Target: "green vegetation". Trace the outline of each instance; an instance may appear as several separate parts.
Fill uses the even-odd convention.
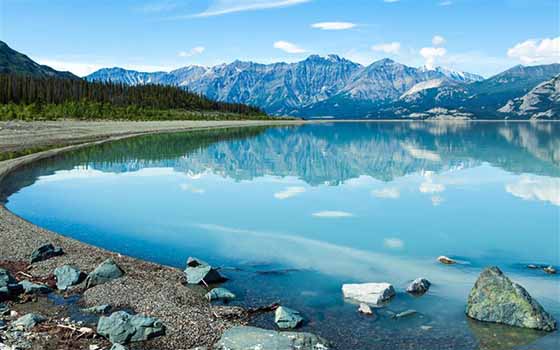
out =
[[[186,91],[178,87],[155,85],[127,86],[122,84],[99,82],[89,82],[79,79],[64,79],[49,77],[36,77],[28,75],[0,74],[0,120],[52,120],[64,118],[87,120],[117,119],[124,120],[183,120],[268,119],[265,113],[258,108],[241,104],[213,101],[201,95]]]

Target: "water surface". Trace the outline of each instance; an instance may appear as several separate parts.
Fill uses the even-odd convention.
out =
[[[560,279],[525,267],[529,263],[560,265],[559,249],[560,163],[560,124],[550,123],[420,123],[340,123],[271,128],[254,128],[144,136],[83,149],[25,167],[6,180],[4,195],[9,209],[33,223],[92,244],[137,257],[182,268],[188,256],[197,256],[223,268],[230,281],[224,285],[239,296],[238,304],[254,306],[276,301],[301,311],[309,321],[301,329],[315,332],[334,342],[339,349],[556,349],[560,340],[557,332],[551,334],[471,321],[464,316],[465,300],[482,267],[497,265],[541,302],[558,320],[560,316]],[[398,295],[373,318],[357,314],[357,306],[344,301],[341,294],[341,284],[351,282],[392,282]],[[423,297],[412,297],[403,291],[409,281],[417,277],[427,277],[434,285]],[[462,264],[447,267],[434,261],[441,254],[461,260]],[[389,315],[409,309],[419,310],[418,316],[396,320]],[[274,327],[271,314],[254,320],[259,326]]]

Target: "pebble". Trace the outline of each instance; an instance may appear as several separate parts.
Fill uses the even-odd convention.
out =
[[[364,303],[360,303],[358,310],[361,313],[367,315],[372,315],[373,313],[373,312],[370,306]]]

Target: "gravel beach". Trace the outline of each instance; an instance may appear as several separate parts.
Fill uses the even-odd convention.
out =
[[[183,274],[180,270],[120,255],[67,238],[36,226],[9,212],[4,206],[0,206],[0,264],[27,263],[33,250],[45,243],[52,243],[63,248],[65,254],[33,265],[25,272],[35,278],[45,278],[53,273],[56,267],[66,264],[71,264],[86,272],[92,271],[96,266],[111,256],[126,273],[124,277],[88,289],[79,301],[85,306],[109,304],[116,308],[125,308],[160,319],[167,327],[166,335],[150,341],[135,349],[185,349],[213,344],[225,330],[233,326],[245,323],[245,311],[240,308],[210,305],[203,297],[205,290],[201,287],[186,287],[181,282]],[[227,121],[205,122],[192,121],[178,122],[87,122],[64,121],[60,122],[0,122],[0,152],[56,145],[71,145],[0,162],[0,180],[9,172],[21,165],[94,142],[101,142],[148,133],[177,131],[194,129],[270,125],[290,125],[302,123],[298,121],[267,122],[263,121]],[[52,323],[64,310],[58,310],[49,315],[50,309],[42,307],[45,297],[40,297],[41,301],[33,301],[23,304],[11,303],[10,307],[21,314],[34,310],[34,303]],[[65,347],[58,344],[56,335],[45,343],[38,341],[32,348],[51,349],[75,348],[76,344]],[[101,339],[89,339],[80,343],[87,349],[92,342],[106,348]]]

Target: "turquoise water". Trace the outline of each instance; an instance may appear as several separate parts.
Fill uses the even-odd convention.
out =
[[[11,211],[34,223],[82,241],[141,258],[183,268],[188,256],[196,256],[222,268],[230,280],[223,285],[240,296],[234,304],[256,306],[277,301],[302,312],[308,321],[301,329],[317,333],[332,341],[340,349],[556,349],[560,342],[558,332],[550,334],[470,321],[464,315],[466,297],[483,266],[496,265],[521,284],[550,312],[560,320],[560,277],[525,268],[528,263],[560,265],[560,123],[421,123],[338,123],[292,127],[240,129],[146,136],[98,146],[62,155],[21,169],[5,181],[3,194]],[[342,300],[341,284],[351,282],[391,282],[397,290],[397,296],[373,318],[359,315],[356,306]],[[403,292],[408,282],[416,277],[426,277],[434,284],[427,295],[415,298]],[[395,321],[389,314],[408,309],[419,310],[419,315]],[[462,264],[447,266],[434,261],[441,254],[461,260]],[[259,326],[274,327],[270,313],[253,320]]]

